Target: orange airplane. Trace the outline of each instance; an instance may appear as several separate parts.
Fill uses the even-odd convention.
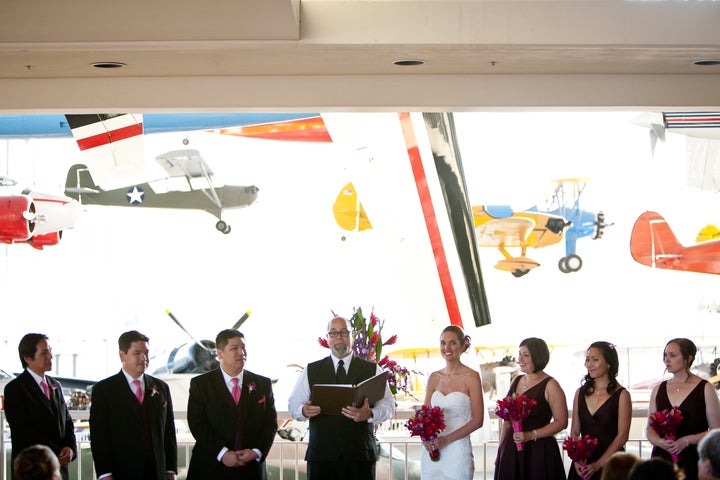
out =
[[[681,245],[663,217],[655,212],[647,211],[639,216],[635,223],[631,234],[630,247],[632,257],[639,263],[650,267],[713,274],[720,274],[720,239],[706,240],[691,246],[685,246]]]

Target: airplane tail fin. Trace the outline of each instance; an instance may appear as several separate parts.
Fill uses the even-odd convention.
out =
[[[631,255],[637,262],[647,266],[655,266],[655,263],[658,258],[665,258],[680,255],[683,247],[677,239],[664,218],[656,212],[646,211],[638,217],[635,223],[631,234],[630,245]]]
[[[92,193],[96,194],[102,192],[102,189],[96,185],[86,165],[82,164],[75,164],[68,170],[65,187],[65,194],[69,197],[79,201],[82,195]]]

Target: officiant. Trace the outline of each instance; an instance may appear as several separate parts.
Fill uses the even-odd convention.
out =
[[[339,415],[323,413],[320,407],[312,404],[311,397],[312,386],[316,384],[357,384],[382,372],[381,368],[376,364],[355,356],[351,346],[351,323],[343,317],[335,317],[328,323],[326,337],[332,355],[308,364],[298,381],[289,399],[288,410],[297,421],[309,421],[309,440],[305,458],[307,465],[307,480],[374,480],[378,451],[374,435],[374,425],[389,419],[395,414],[395,401],[387,385],[384,397],[371,406],[366,399],[361,407],[349,405],[343,408]]]

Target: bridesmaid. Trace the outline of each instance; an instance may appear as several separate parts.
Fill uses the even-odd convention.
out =
[[[697,444],[707,433],[709,429],[720,427],[720,403],[713,387],[709,382],[691,373],[690,368],[695,358],[697,351],[695,344],[687,338],[674,338],[666,344],[663,355],[666,371],[672,375],[670,379],[662,382],[651,391],[648,415],[676,406],[680,408],[683,418],[672,441],[661,437],[648,425],[646,429],[646,437],[654,446],[651,456],[672,460],[672,454],[678,455],[678,466],[684,471],[686,480],[694,480],[698,478],[698,461]]]
[[[568,421],[568,412],[565,394],[557,381],[543,371],[549,361],[550,355],[546,342],[539,338],[530,337],[520,342],[518,363],[521,371],[525,374],[515,378],[508,392],[508,396],[514,394],[523,394],[537,402],[526,419],[522,423],[523,431],[514,433],[510,421],[504,421],[501,427],[494,477],[495,480],[528,480],[541,479],[564,480],[566,476],[565,469],[555,435],[567,427]],[[523,450],[517,450],[516,442],[524,442]]]
[[[598,440],[598,444],[585,466],[572,462],[567,480],[578,480],[582,479],[599,480],[604,466],[613,454],[624,450],[624,446],[629,436],[632,416],[632,406],[629,392],[617,382],[619,363],[618,355],[614,345],[604,341],[598,341],[591,344],[587,351],[585,363],[587,373],[574,397],[571,436],[577,438],[587,435]]]

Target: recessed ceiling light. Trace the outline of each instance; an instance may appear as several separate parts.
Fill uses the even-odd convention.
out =
[[[698,61],[692,62],[696,65],[703,66],[720,65],[720,60],[700,60],[702,61]]]
[[[91,64],[92,67],[104,69],[121,68],[126,66],[126,64],[121,62],[95,62]]]
[[[395,64],[393,65],[404,66],[414,66],[423,65],[425,62],[421,60],[399,60],[392,62]]]

